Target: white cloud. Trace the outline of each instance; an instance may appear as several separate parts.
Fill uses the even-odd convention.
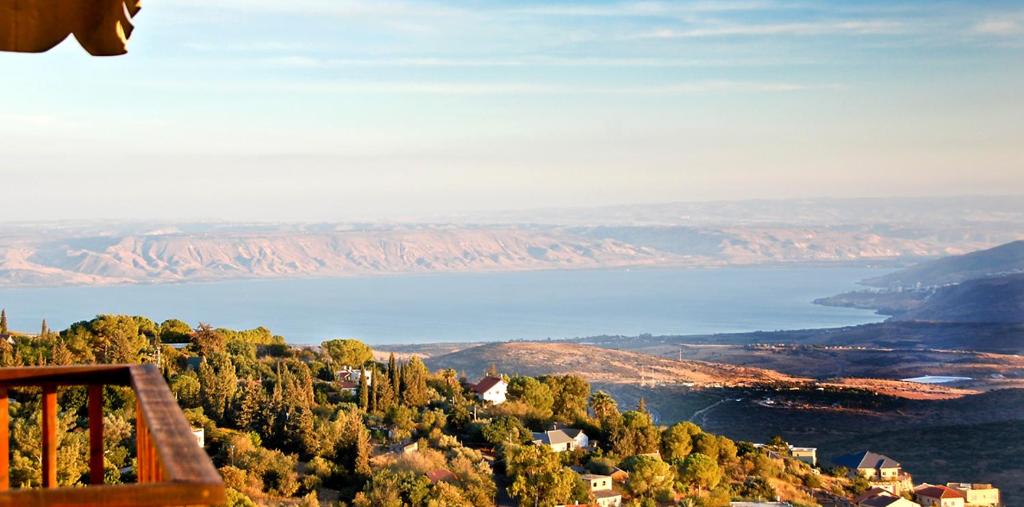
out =
[[[595,67],[658,68],[706,68],[729,67],[759,67],[789,65],[804,65],[817,63],[809,60],[771,60],[761,59],[747,60],[654,58],[648,57],[621,58],[607,57],[581,57],[577,58],[553,57],[496,58],[484,59],[437,57],[407,58],[319,58],[301,55],[291,55],[257,60],[257,63],[278,67],[297,68],[387,67],[438,68],[535,67]]]
[[[1013,17],[1007,17],[1009,18],[991,19],[980,22],[974,25],[974,32],[990,35],[1004,36],[1020,34],[1024,33],[1024,21]]]
[[[789,35],[797,36],[846,34],[853,35],[882,34],[894,34],[906,32],[908,28],[906,24],[898,21],[882,20],[866,21],[853,20],[849,21],[815,22],[780,23],[772,24],[746,25],[737,24],[712,26],[704,28],[696,28],[687,30],[661,29],[639,34],[638,38],[659,38],[663,39],[676,38],[723,37],[732,36]]]
[[[776,2],[758,1],[720,1],[718,2],[670,3],[660,2],[628,2],[603,5],[567,4],[553,4],[529,6],[511,9],[507,12],[522,14],[554,16],[584,16],[599,17],[644,16],[676,16],[680,15],[707,12],[716,12],[762,10],[783,7]]]
[[[567,84],[546,84],[522,82],[498,82],[484,83],[462,82],[410,82],[392,81],[370,82],[292,82],[259,84],[245,83],[227,84],[216,86],[218,90],[234,92],[263,92],[309,94],[372,94],[476,96],[505,95],[677,95],[711,93],[781,93],[805,91],[833,91],[845,89],[841,84],[810,84],[786,82],[724,81],[702,81],[645,85],[601,86],[586,86]],[[207,83],[193,85],[207,89],[212,87]],[[188,84],[180,83],[175,85],[179,89]]]

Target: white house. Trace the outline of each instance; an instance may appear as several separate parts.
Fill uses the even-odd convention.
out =
[[[957,490],[965,495],[965,501],[967,506],[976,507],[997,507],[1000,503],[1000,494],[999,489],[994,487],[990,484],[968,483],[947,483],[947,487]]]
[[[580,448],[584,449],[589,447],[589,438],[581,429],[567,428],[557,428],[552,430],[537,433],[533,433],[533,438],[532,442],[536,445],[545,445],[555,452],[571,451]]]
[[[490,402],[495,405],[504,403],[506,400],[508,385],[501,377],[491,376],[486,376],[470,388],[481,400]]]
[[[345,367],[337,372],[338,385],[341,391],[357,395],[360,379],[365,372],[368,387],[372,387],[372,371],[368,370],[365,371],[349,367]]]
[[[595,498],[596,502],[599,507],[619,507],[623,504],[621,495],[613,490],[613,480],[611,476],[594,474],[583,474],[581,478]]]
[[[913,489],[914,495],[918,502],[924,507],[965,507],[966,496],[961,492],[946,486],[923,484]]]

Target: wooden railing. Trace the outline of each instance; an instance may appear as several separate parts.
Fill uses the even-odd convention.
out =
[[[199,447],[189,425],[157,368],[148,365],[108,365],[0,368],[0,507],[73,506],[136,506],[209,505],[223,503],[225,499],[224,483],[206,453]],[[42,389],[42,488],[9,490],[9,423],[8,400],[9,388],[36,387]],[[138,482],[134,484],[104,485],[103,440],[103,389],[105,385],[132,386],[136,396],[136,429]],[[86,487],[57,487],[57,389],[63,386],[86,386],[88,394],[89,464],[90,485]]]

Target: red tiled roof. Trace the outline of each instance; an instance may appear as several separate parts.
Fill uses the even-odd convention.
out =
[[[447,481],[451,480],[455,478],[454,474],[448,470],[444,469],[437,469],[429,471],[425,474],[431,483],[436,483],[440,481]]]
[[[853,503],[858,504],[868,499],[872,498],[876,496],[893,496],[891,492],[878,487],[873,487],[862,494],[854,498]]]
[[[929,486],[916,491],[916,495],[923,496],[930,498],[965,498],[964,494],[958,491],[948,487],[939,485],[932,485],[934,486]]]
[[[504,380],[500,377],[487,376],[482,379],[470,389],[476,393],[481,394],[485,393],[499,383]]]

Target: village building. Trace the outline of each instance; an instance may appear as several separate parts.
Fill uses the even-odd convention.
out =
[[[613,481],[612,476],[595,474],[583,474],[580,479],[587,485],[590,492],[594,495],[596,504],[600,507],[620,507],[622,504],[622,496],[613,490]]]
[[[965,502],[968,507],[995,507],[1000,505],[1000,491],[991,484],[967,483],[947,483],[947,487],[956,490],[965,495]]]
[[[453,482],[456,478],[455,474],[446,469],[434,469],[427,472],[425,475],[429,481],[433,484],[440,482]]]
[[[914,489],[914,495],[918,502],[924,507],[965,507],[966,495],[950,487],[939,485],[923,484]]]
[[[877,487],[898,495],[909,490],[913,487],[911,476],[903,471],[900,463],[887,456],[868,451],[863,451],[838,457],[833,459],[834,465],[848,468],[850,477],[861,477],[867,480],[872,487]]]
[[[476,384],[470,387],[471,391],[480,399],[496,405],[503,404],[506,400],[508,385],[501,377],[493,376],[485,376]]]
[[[792,445],[788,445],[789,455],[793,458],[813,466],[817,466],[817,448],[811,447],[797,447]],[[770,458],[780,459],[784,457],[779,451],[777,447],[771,445],[760,443],[753,443],[754,447],[766,450]]]
[[[792,457],[811,466],[817,466],[817,448],[811,447],[800,447],[790,446],[789,449]]]
[[[887,490],[877,487],[873,487],[868,490],[853,498],[852,501],[853,505],[858,505],[862,502],[866,500],[880,495],[896,496]]]
[[[901,496],[897,496],[892,494],[881,494],[865,499],[858,503],[858,507],[922,507],[921,505],[905,498]]]
[[[372,371],[348,367],[346,366],[337,372],[338,387],[343,392],[354,395],[358,393],[359,384],[361,376],[365,373],[368,388],[372,386]]]
[[[567,428],[557,428],[546,431],[533,433],[533,444],[548,446],[553,452],[559,452],[572,451],[576,449],[585,449],[589,447],[589,438],[581,429]]]
[[[197,443],[200,448],[205,448],[205,429],[202,427],[192,427],[191,431],[196,440]]]
[[[618,467],[612,467],[610,475],[615,482],[621,482],[623,483],[627,481],[629,476],[628,472]]]

